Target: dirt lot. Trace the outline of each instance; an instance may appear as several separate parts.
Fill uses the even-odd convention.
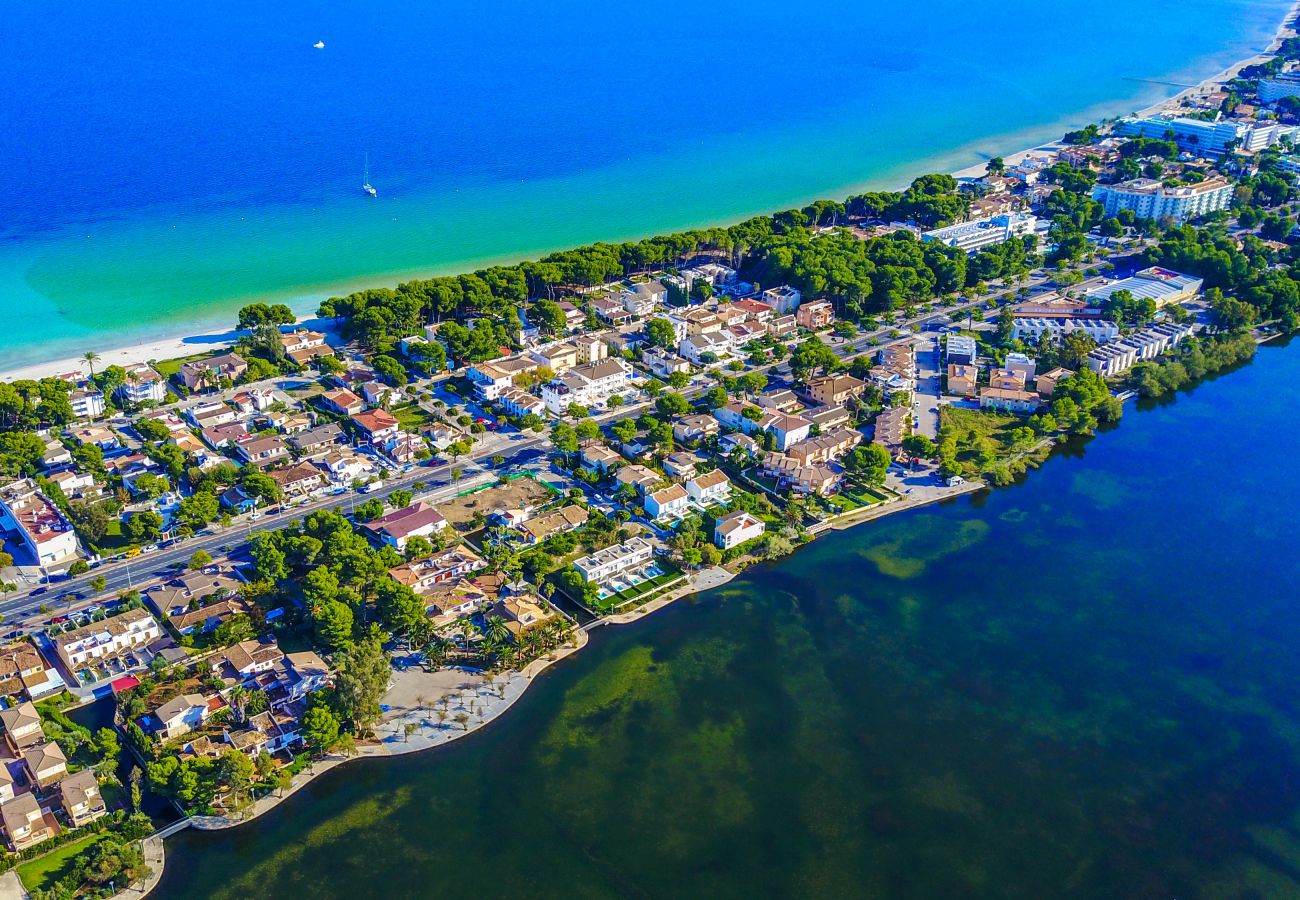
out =
[[[497,485],[439,505],[438,509],[454,527],[468,524],[477,512],[486,516],[500,510],[540,505],[552,496],[548,490],[532,478],[517,478],[504,485]]]

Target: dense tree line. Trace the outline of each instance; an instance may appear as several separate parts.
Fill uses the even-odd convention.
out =
[[[1146,265],[1158,265],[1202,277],[1208,289],[1207,294],[1224,328],[1245,327],[1255,321],[1279,320],[1288,332],[1300,326],[1300,270],[1294,262],[1284,267],[1275,266],[1276,254],[1256,236],[1247,235],[1238,240],[1212,229],[1197,229],[1189,225],[1166,228],[1158,245],[1148,248],[1142,256]]]
[[[813,259],[797,264],[795,258],[812,252],[810,228],[839,224],[844,215],[909,221],[927,229],[955,221],[965,213],[968,204],[950,175],[928,175],[917,179],[904,191],[857,195],[844,202],[820,200],[801,208],[753,218],[729,227],[693,230],[618,244],[598,243],[549,255],[539,260],[481,270],[476,273],[407,282],[393,288],[374,288],[324,300],[318,314],[342,321],[344,335],[376,353],[391,354],[401,338],[421,333],[425,325],[442,322],[437,334],[459,365],[492,358],[514,343],[516,314],[533,298],[550,302],[561,293],[573,293],[638,273],[677,265],[703,252],[725,258],[738,266],[753,254],[762,258],[756,265],[761,271],[773,253],[778,257],[771,270],[774,277],[783,266],[807,271],[811,292],[862,304],[870,294],[877,309],[886,309],[894,302],[958,289],[965,285],[964,254],[938,247],[924,251],[872,241],[870,278],[861,270],[863,261],[832,247],[824,253],[842,261]],[[538,302],[538,324],[551,332],[558,329],[554,314]],[[788,255],[772,239],[790,236]],[[270,308],[263,319],[274,317]]]

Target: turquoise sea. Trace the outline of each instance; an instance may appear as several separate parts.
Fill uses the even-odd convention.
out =
[[[751,569],[723,588],[674,604],[631,626],[601,629],[582,653],[549,669],[501,721],[444,748],[406,757],[355,762],[328,773],[255,823],[220,833],[186,832],[170,840],[158,898],[815,898],[1251,900],[1300,897],[1300,628],[1295,521],[1300,485],[1288,472],[1300,449],[1293,413],[1300,396],[1300,353],[1295,346],[1263,349],[1254,363],[1156,407],[1129,406],[1118,428],[1066,447],[1019,485],[912,511],[827,536],[773,566]]]
[[[515,0],[495,4],[250,2],[141,4],[112,0],[87,5],[36,0],[6,5],[0,24],[0,302],[0,369],[169,334],[228,328],[235,308],[253,299],[287,299],[306,312],[331,291],[536,254],[584,242],[728,221],[868,185],[894,185],[926,170],[951,169],[1056,136],[1065,128],[1146,105],[1265,46],[1290,4],[1285,0],[1102,0],[1065,6],[938,0],[910,4],[833,0],[809,6],[764,0],[642,4]],[[360,191],[365,153],[380,197],[369,202]]]

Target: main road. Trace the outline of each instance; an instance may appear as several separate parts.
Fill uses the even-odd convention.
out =
[[[533,449],[541,456],[541,447],[549,441],[548,436],[522,433],[507,435],[511,442],[504,448],[499,441],[457,462],[418,466],[385,481],[383,487],[359,498],[355,492],[341,495],[317,497],[296,505],[285,505],[275,512],[243,517],[237,523],[170,544],[156,551],[105,563],[90,572],[49,586],[9,596],[0,602],[0,613],[8,623],[18,622],[46,607],[53,613],[73,606],[75,594],[86,598],[93,592],[89,582],[102,575],[107,583],[101,597],[146,584],[185,565],[196,551],[204,550],[216,559],[235,552],[246,543],[254,531],[275,528],[319,510],[332,509],[350,513],[357,503],[372,498],[387,498],[396,491],[413,491],[416,484],[423,483],[417,495],[419,499],[440,503],[463,491],[495,478],[489,459],[498,453],[506,458],[502,470],[514,459]],[[463,470],[455,479],[452,474],[455,469]]]
[[[204,550],[216,559],[236,553],[246,544],[253,531],[271,529],[324,508],[350,512],[359,500],[353,491],[344,496],[322,496],[297,505],[286,505],[276,512],[245,516],[230,526],[203,533],[131,559],[118,559],[104,563],[91,572],[47,586],[21,591],[0,600],[0,615],[6,623],[17,624],[39,612],[44,617],[89,602],[92,581],[101,575],[107,584],[98,596],[107,596],[153,582],[182,568],[196,551]],[[383,487],[365,497],[386,499],[396,491],[412,491],[416,483],[424,482],[417,498],[437,504],[508,469],[516,458],[530,450],[543,454],[550,437],[514,431],[485,438],[477,451],[457,462],[418,466],[385,482]],[[834,352],[844,361],[872,352],[889,343],[914,337],[910,327],[988,303],[997,295],[1017,288],[1007,285],[955,306],[902,320],[834,345]],[[647,400],[592,417],[601,422],[624,417],[653,404]],[[713,385],[706,377],[679,392],[689,400],[699,396]],[[1050,274],[1035,275],[1020,286],[1033,294],[1052,280]],[[781,360],[747,369],[764,373],[785,364]],[[506,459],[494,472],[489,460],[499,454]],[[462,468],[462,479],[450,477],[454,468]],[[937,430],[937,420],[921,431]]]

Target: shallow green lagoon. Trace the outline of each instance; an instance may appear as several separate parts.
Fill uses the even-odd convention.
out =
[[[599,633],[587,652],[549,672],[503,721],[442,751],[337,770],[258,823],[222,835],[185,834],[171,841],[162,898],[193,897],[1151,897],[1300,896],[1300,701],[1294,513],[1300,492],[1288,473],[1300,447],[1291,414],[1300,393],[1300,352],[1266,348],[1254,364],[1154,410],[1129,409],[1120,428],[1060,454],[1021,486],[887,519],[819,541],[785,561],[635,625]]]

